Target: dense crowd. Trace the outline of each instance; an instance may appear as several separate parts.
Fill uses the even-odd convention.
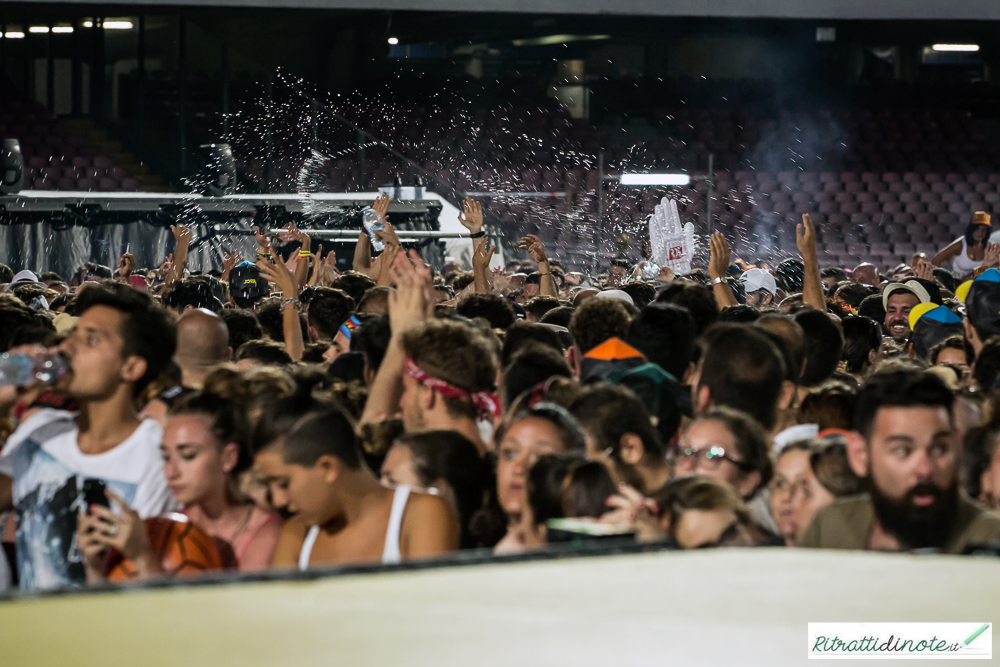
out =
[[[335,258],[295,226],[274,238],[258,233],[256,258],[227,255],[223,271],[188,271],[189,229],[174,226],[175,250],[158,269],[141,270],[126,253],[116,269],[89,263],[68,280],[51,272],[0,270],[0,374],[0,500],[5,558],[0,557],[0,585],[34,590],[223,570],[252,571],[369,562],[393,563],[471,549],[515,553],[607,538],[669,544],[682,549],[715,546],[760,546],[963,553],[1000,541],[1000,247],[989,243],[989,216],[976,214],[965,236],[932,259],[921,256],[884,274],[871,264],[820,270],[813,222],[805,215],[796,235],[801,259],[751,266],[734,258],[722,233],[711,236],[709,265],[683,274],[624,256],[586,273],[564,270],[535,235],[520,239],[521,258],[495,269],[479,203],[466,199],[460,218],[475,246],[471,271],[450,262],[437,272],[402,244],[386,217],[389,201],[384,195],[372,204],[384,226],[359,235],[350,271],[337,273]],[[27,359],[56,377],[11,381],[13,363]]]

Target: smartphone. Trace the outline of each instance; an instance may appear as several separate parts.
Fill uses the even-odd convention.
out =
[[[88,510],[91,505],[99,505],[108,508],[110,507],[110,502],[105,492],[107,487],[103,481],[93,478],[86,478],[83,482],[83,495]]]

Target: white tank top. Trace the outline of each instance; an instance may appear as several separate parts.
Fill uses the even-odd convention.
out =
[[[405,507],[412,487],[403,485],[395,488],[381,562],[385,564],[395,564],[401,561],[399,541]],[[311,552],[320,533],[320,526],[312,526],[309,530],[303,543],[298,562],[299,570],[304,571],[308,569],[310,560]]]
[[[960,277],[970,273],[983,264],[983,260],[977,261],[968,257],[968,248],[966,239],[962,236],[961,241],[962,245],[960,253],[953,258],[952,267],[953,272],[957,273]]]

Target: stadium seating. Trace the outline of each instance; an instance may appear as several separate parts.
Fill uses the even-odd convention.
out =
[[[139,190],[138,181],[129,178],[123,169],[114,165],[110,159],[99,154],[98,149],[85,143],[82,138],[70,132],[38,103],[0,99],[0,137],[19,139],[25,166],[25,188],[36,190],[105,191]]]

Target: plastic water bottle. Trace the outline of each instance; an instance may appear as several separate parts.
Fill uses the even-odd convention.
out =
[[[365,207],[362,211],[363,222],[365,231],[371,239],[371,243],[374,250],[380,252],[384,249],[385,243],[374,234],[375,230],[381,231],[385,229],[384,223],[380,215],[374,211],[371,207]]]
[[[0,386],[26,386],[39,382],[43,384],[52,384],[68,370],[68,363],[63,357],[47,354],[39,355],[15,354],[5,353],[0,356]]]

